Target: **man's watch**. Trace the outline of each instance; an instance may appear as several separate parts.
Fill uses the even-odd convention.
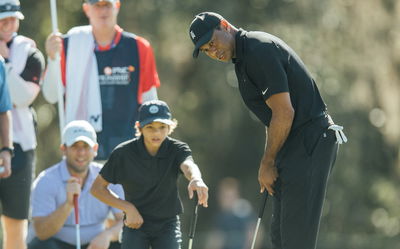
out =
[[[4,151],[8,151],[10,154],[12,158],[14,155],[14,148],[8,147],[3,147],[0,149],[0,153]]]

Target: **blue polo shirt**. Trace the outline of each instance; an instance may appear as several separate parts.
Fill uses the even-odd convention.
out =
[[[32,197],[31,196],[32,217],[39,217],[48,216],[66,201],[66,185],[68,180],[71,176],[68,171],[65,160],[41,172],[33,184]],[[90,189],[102,166],[94,162],[89,165],[89,174],[79,197],[79,208],[80,222],[81,244],[87,244],[97,235],[104,230],[104,221],[107,217],[110,211],[114,213],[121,213],[122,211],[111,207],[105,204],[90,194]],[[76,245],[76,232],[74,211],[72,211],[61,230],[52,237],[70,244]],[[110,189],[122,199],[125,197],[121,185],[110,185]]]
[[[5,74],[4,60],[1,56],[0,63],[0,113],[5,112],[11,109],[12,107],[10,95],[9,96],[8,84],[6,83]]]

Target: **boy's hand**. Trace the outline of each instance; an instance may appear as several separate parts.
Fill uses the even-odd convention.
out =
[[[202,179],[192,179],[189,183],[188,187],[189,197],[191,200],[193,197],[194,191],[196,191],[198,196],[198,204],[203,206],[204,207],[208,207],[208,188]]]
[[[138,211],[135,206],[132,205],[125,213],[125,217],[124,222],[125,226],[126,226],[133,229],[137,229],[141,227],[144,221],[142,217]]]

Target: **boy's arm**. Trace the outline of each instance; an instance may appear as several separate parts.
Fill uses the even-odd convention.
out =
[[[131,203],[127,201],[120,199],[111,191],[107,188],[109,184],[101,175],[98,175],[91,188],[91,194],[104,203],[112,207],[122,210],[126,214],[126,218],[124,222],[126,226],[135,229],[140,228],[143,223],[143,219],[138,211],[135,206]]]
[[[198,196],[198,203],[199,205],[203,205],[204,207],[208,207],[208,188],[207,186],[202,179],[201,173],[198,167],[193,161],[192,159],[186,159],[180,166],[181,171],[183,172],[185,176],[189,181],[188,190],[189,194],[189,198],[192,199],[193,197],[193,192],[196,191]]]

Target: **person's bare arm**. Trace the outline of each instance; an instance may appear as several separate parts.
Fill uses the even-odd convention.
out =
[[[53,212],[49,216],[32,217],[33,222],[33,226],[35,230],[37,237],[42,240],[46,240],[54,235],[63,227],[65,222],[70,214],[74,206],[73,199],[73,195],[79,195],[81,191],[81,185],[78,178],[72,177],[68,180],[67,187],[67,197],[66,201]]]
[[[191,200],[193,197],[193,192],[196,191],[197,193],[198,199],[198,203],[199,205],[203,205],[204,207],[208,207],[208,188],[202,179],[201,173],[197,165],[191,159],[187,159],[189,160],[185,160],[180,166],[180,170],[181,169],[185,176],[189,181],[188,187],[189,197]]]
[[[45,45],[48,58],[48,62],[46,70],[44,75],[42,87],[42,92],[44,97],[48,102],[53,104],[58,101],[58,84],[60,84],[58,81],[61,77],[57,74],[60,73],[60,61],[56,59],[56,54],[60,54],[62,51],[62,43],[63,41],[60,33],[55,34],[51,33],[48,37]]]
[[[9,147],[9,148],[13,147],[12,140],[11,127],[12,125],[11,112],[9,111],[5,112],[0,113],[0,135],[1,147]],[[11,174],[11,160],[12,154],[8,151],[2,151],[4,152],[0,152],[0,165],[5,168],[4,169],[3,173],[0,173],[0,178],[6,178],[10,176]]]
[[[126,214],[126,218],[124,222],[126,226],[135,229],[140,228],[143,223],[143,219],[135,206],[131,203],[127,201],[120,199],[112,192],[106,187],[110,184],[100,175],[98,175],[91,188],[91,194],[104,203],[112,207],[122,210]]]
[[[265,151],[260,164],[259,173],[259,181],[262,193],[266,188],[270,195],[274,195],[273,185],[278,176],[275,161],[277,153],[279,152],[286,140],[291,129],[294,118],[294,110],[290,100],[290,96],[288,92],[275,94],[266,100],[266,104],[272,109],[272,116],[269,128],[267,129],[266,134],[267,138]]]

